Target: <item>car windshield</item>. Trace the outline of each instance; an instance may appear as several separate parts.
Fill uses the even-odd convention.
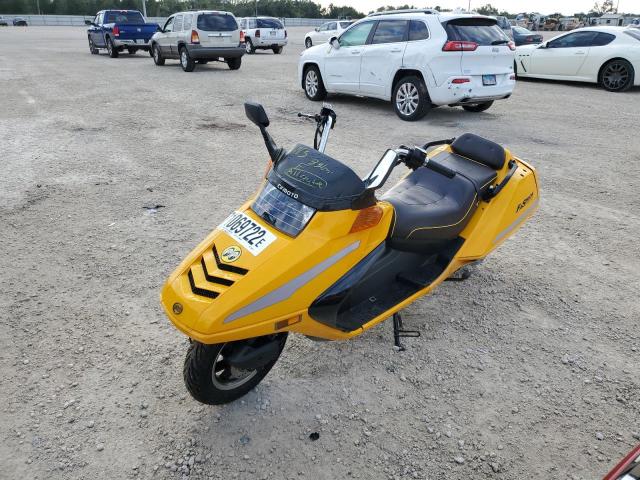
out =
[[[263,28],[280,29],[284,28],[281,22],[278,20],[274,18],[258,18],[257,21],[257,28]]]
[[[448,39],[452,41],[463,41],[474,42],[481,46],[489,46],[499,41],[509,42],[509,38],[504,33],[501,28],[497,26],[496,21],[492,19],[478,18],[461,18],[447,22],[445,29],[448,35]]]
[[[141,13],[137,12],[108,12],[105,19],[105,23],[128,24],[140,24],[145,23]]]
[[[198,15],[197,26],[198,29],[204,31],[220,31],[224,32],[229,31],[234,31],[238,29],[237,23],[233,15],[213,13],[206,13]]]
[[[267,182],[259,195],[251,207],[253,211],[270,224],[282,232],[295,237],[303,230],[315,212],[314,208],[305,205],[290,197]]]

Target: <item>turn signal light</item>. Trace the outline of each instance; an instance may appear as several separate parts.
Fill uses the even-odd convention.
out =
[[[444,51],[474,51],[478,48],[478,44],[474,42],[464,41],[447,41],[444,45],[442,49]]]
[[[191,43],[194,44],[199,44],[200,42],[199,36],[197,31],[193,30],[191,32]]]
[[[380,221],[382,217],[383,211],[381,207],[377,206],[373,206],[360,210],[358,215],[356,219],[353,224],[349,233],[353,233],[357,232],[376,226]]]
[[[273,163],[271,159],[267,162],[267,163],[264,174],[264,178],[268,178],[267,177],[273,165]]]
[[[281,320],[277,322],[275,322],[274,327],[276,331],[281,329],[292,325],[298,323],[302,321],[302,317],[301,315],[297,315],[297,316],[287,319]]]
[[[117,25],[115,25],[112,30],[113,35],[117,37],[119,37],[120,33],[119,28]]]

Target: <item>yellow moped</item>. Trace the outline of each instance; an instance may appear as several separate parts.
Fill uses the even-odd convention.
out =
[[[163,286],[160,300],[171,322],[191,339],[184,365],[184,381],[193,398],[206,404],[223,404],[237,399],[255,387],[276,363],[290,331],[326,341],[351,339],[392,316],[395,346],[402,350],[401,337],[419,336],[419,332],[404,330],[399,311],[450,278],[466,276],[466,266],[481,260],[512,235],[537,210],[539,194],[536,170],[502,146],[472,134],[411,147],[403,146],[387,150],[369,174],[362,179],[347,166],[324,153],[329,134],[336,121],[336,113],[326,105],[318,115],[305,115],[317,121],[314,148],[298,144],[289,151],[277,147],[268,132],[269,120],[261,104],[245,103],[246,116],[261,130],[270,158],[267,173],[256,195],[232,213],[185,258]],[[394,168],[403,165],[411,171],[381,198],[375,196]]]

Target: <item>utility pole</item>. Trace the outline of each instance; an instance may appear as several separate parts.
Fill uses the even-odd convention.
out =
[[[36,0],[37,6],[38,15],[42,15],[41,14],[39,3],[39,0]]]
[[[471,3],[471,0],[469,0],[468,3],[468,10],[466,11],[471,12],[471,6],[470,8]]]
[[[258,14],[258,10],[257,6],[258,4],[258,0],[255,0],[255,15],[257,18]]]
[[[146,0],[142,0],[143,14],[146,20],[147,15],[146,8]]]

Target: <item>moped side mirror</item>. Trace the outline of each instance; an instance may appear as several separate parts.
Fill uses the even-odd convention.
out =
[[[330,43],[333,48],[337,50],[340,48],[340,44],[337,38],[338,37],[333,37],[330,39]]]
[[[262,105],[254,102],[245,102],[245,113],[248,119],[252,121],[256,125],[261,128],[265,128],[269,126],[270,122],[266,113]]]

